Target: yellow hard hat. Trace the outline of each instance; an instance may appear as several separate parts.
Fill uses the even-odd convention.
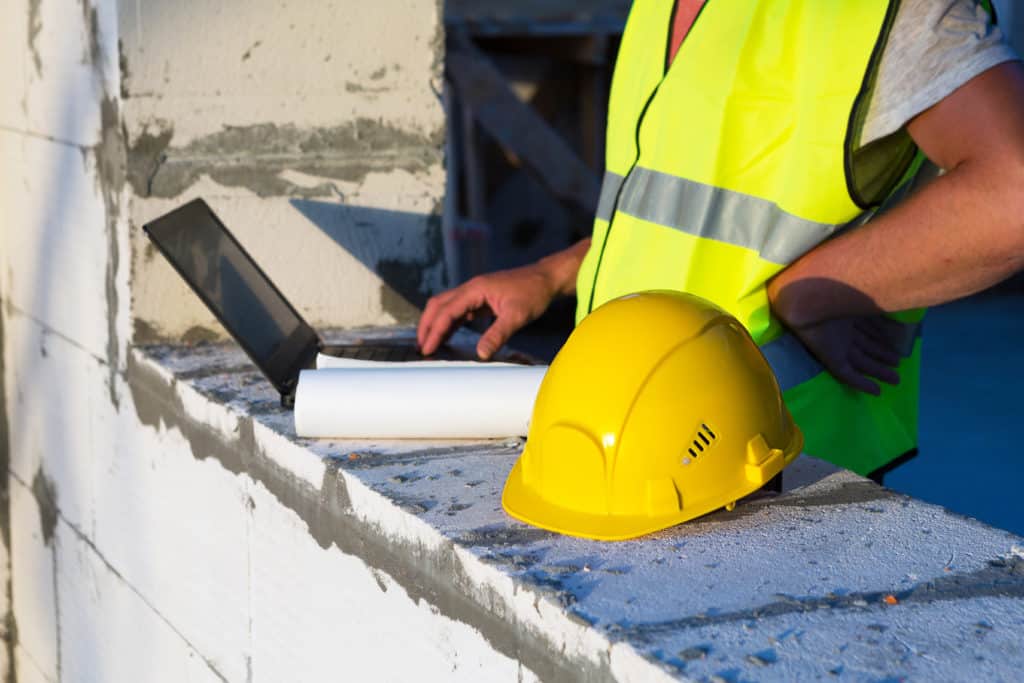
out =
[[[529,524],[566,534],[602,540],[623,540],[665,528],[727,506],[769,481],[800,453],[804,439],[784,404],[773,372],[748,333],[736,319],[707,300],[688,294],[657,291],[627,295],[601,306],[582,321],[553,361],[539,389],[524,450],[506,481],[502,502],[508,514]]]

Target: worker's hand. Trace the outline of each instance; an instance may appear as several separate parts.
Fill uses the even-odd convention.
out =
[[[541,315],[559,292],[547,269],[537,263],[522,267],[478,276],[455,288],[432,297],[427,303],[417,329],[417,338],[421,353],[429,356],[463,323],[483,314],[491,314],[496,318],[477,343],[477,354],[483,360],[489,359],[518,330]]]
[[[590,246],[591,238],[586,238],[561,251],[546,257],[533,264],[519,268],[478,276],[460,286],[431,298],[427,303],[417,329],[417,340],[423,355],[431,355],[460,324],[483,314],[492,314],[496,318],[478,342],[477,353],[481,359],[489,359],[518,330],[541,315],[556,296],[568,296],[575,293],[576,278],[582,261]]]
[[[808,326],[791,328],[794,333],[831,374],[839,381],[857,390],[874,395],[880,395],[880,388],[873,378],[892,385],[899,384],[899,376],[896,370],[900,360],[900,343],[905,333],[904,326],[883,315],[834,319]]]

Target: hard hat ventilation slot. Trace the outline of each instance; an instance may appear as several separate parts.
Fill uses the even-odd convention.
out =
[[[715,432],[705,423],[700,423],[695,437],[692,442],[692,446],[688,448],[688,453],[692,458],[696,458],[710,448],[717,439]]]

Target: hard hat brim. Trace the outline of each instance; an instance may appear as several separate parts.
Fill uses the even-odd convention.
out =
[[[602,541],[619,541],[632,539],[671,527],[709,513],[735,502],[760,488],[763,484],[750,481],[724,495],[704,504],[687,505],[677,513],[669,515],[651,516],[598,515],[558,506],[536,494],[532,488],[524,484],[522,473],[522,455],[514,465],[506,481],[502,496],[502,505],[507,514],[518,520],[537,527],[562,534]],[[774,476],[799,455],[803,447],[803,438],[799,429],[794,429],[792,438],[777,469],[769,475]]]

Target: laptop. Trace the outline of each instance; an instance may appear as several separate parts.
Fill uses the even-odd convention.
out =
[[[347,345],[326,345],[318,333],[308,324],[229,231],[204,200],[196,199],[144,225],[143,229],[157,248],[244,350],[280,394],[283,407],[292,407],[300,370],[314,368],[318,353],[346,358],[387,361],[438,360],[472,360],[476,358],[446,345],[428,358],[418,352],[414,339],[379,340]]]

